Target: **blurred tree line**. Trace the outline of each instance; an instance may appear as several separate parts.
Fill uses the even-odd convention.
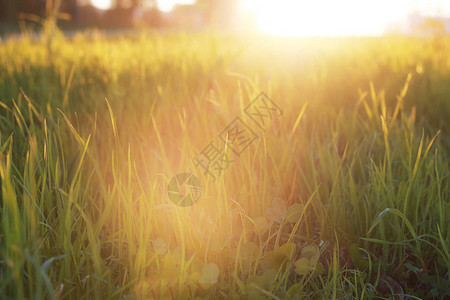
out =
[[[70,16],[70,22],[74,24],[87,25],[103,25],[126,26],[131,25],[136,17],[136,12],[139,12],[141,17],[146,20],[147,25],[157,26],[164,23],[164,18],[160,12],[156,9],[156,4],[157,0],[113,0],[111,9],[105,11],[101,11],[92,6],[89,0],[0,0],[0,23],[16,23],[20,20],[34,20],[48,17],[50,12],[55,10],[55,8],[66,16]],[[223,27],[229,25],[231,20],[230,16],[235,12],[237,0],[197,0],[196,5],[191,8],[202,15],[202,23],[205,27],[210,25]],[[145,11],[142,7],[146,7]]]
[[[76,0],[0,0],[0,22],[5,23],[14,23],[23,18],[29,18],[33,19],[31,16],[43,18],[48,16],[49,11],[56,9],[60,12],[71,16],[71,20],[76,23],[95,23],[99,21],[98,15],[101,13],[91,5],[89,0],[80,1]],[[119,20],[125,16],[131,17],[134,11],[141,5],[143,0],[114,0],[112,7],[107,13],[115,15]],[[151,0],[151,2],[156,0]]]
[[[0,0],[0,21],[7,22],[11,22],[16,21],[19,13],[23,13],[41,15],[45,13],[46,0]],[[68,2],[76,2],[76,0],[68,0]]]

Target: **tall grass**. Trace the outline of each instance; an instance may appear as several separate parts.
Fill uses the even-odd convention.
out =
[[[0,298],[70,299],[141,298],[169,299],[202,298],[241,298],[258,299],[416,297],[443,299],[448,295],[450,221],[448,180],[449,172],[450,61],[449,40],[432,41],[404,38],[361,39],[299,39],[173,34],[164,35],[144,34],[137,38],[104,39],[99,33],[88,39],[81,34],[70,41],[56,36],[50,52],[45,43],[28,40],[6,41],[0,45],[1,155]],[[194,164],[193,158],[237,116],[252,126],[242,109],[264,90],[284,112],[264,131],[252,125],[260,138],[238,157],[226,149],[233,161],[228,169],[215,183]],[[201,200],[189,208],[176,207],[168,200],[167,185],[173,175],[190,171],[200,178],[203,188]],[[314,265],[303,273],[299,259],[307,257]]]

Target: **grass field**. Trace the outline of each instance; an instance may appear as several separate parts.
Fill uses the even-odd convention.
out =
[[[81,34],[68,41],[60,36],[40,41],[26,39],[0,42],[0,170],[1,180],[0,219],[0,299],[228,299],[380,299],[449,299],[450,192],[449,188],[450,114],[450,39],[444,37],[424,39],[397,37],[373,38],[312,38],[306,39],[198,34],[143,34],[137,37],[106,38],[97,33],[88,39]],[[199,177],[202,189],[199,201],[188,208],[171,203],[167,189],[172,176],[185,171]],[[232,151],[232,141],[223,144],[218,135],[238,116],[258,136],[239,156]],[[232,161],[215,179],[195,163],[195,159],[211,142]],[[279,109],[262,129],[243,110],[263,91]]]

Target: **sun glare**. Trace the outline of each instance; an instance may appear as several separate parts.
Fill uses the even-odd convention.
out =
[[[111,8],[112,4],[112,0],[90,0],[91,4],[95,7],[99,9],[103,9],[104,10]]]
[[[303,1],[297,1],[281,0],[277,1],[269,0],[244,0],[242,3],[244,11],[251,16],[259,29],[267,33],[279,35],[308,36],[328,36],[351,35],[377,35],[381,34],[388,23],[404,16],[407,14],[407,4],[408,0],[398,0],[394,1],[386,0],[375,1],[343,0],[339,1],[331,0]]]

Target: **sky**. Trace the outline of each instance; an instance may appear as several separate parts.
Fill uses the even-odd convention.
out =
[[[408,3],[412,12],[416,11],[421,12],[432,15],[445,16],[449,17],[450,15],[450,1],[448,0],[409,0]]]
[[[439,16],[450,17],[450,0],[338,0],[240,0],[238,6],[238,18],[244,18],[266,33],[281,35],[309,36],[322,35],[378,35],[383,33],[386,26],[392,22],[404,18],[409,14],[416,13],[429,16]],[[162,11],[168,13],[178,4],[193,4],[196,0],[157,0],[157,6]],[[100,9],[107,9],[111,4],[113,0],[88,0]]]
[[[388,4],[392,4],[396,6],[400,3],[410,12],[420,11],[426,14],[441,15],[445,15],[450,16],[450,0],[409,0],[373,1],[361,0],[352,2],[358,2],[367,5],[371,3],[381,3],[386,2],[382,5]],[[168,10],[174,7],[178,3],[194,3],[196,0],[157,0],[158,6],[164,10]],[[104,9],[108,8],[111,4],[113,0],[89,0],[97,7]],[[336,2],[338,4],[347,4],[353,1],[344,0],[330,1],[332,0],[325,1],[321,0],[317,1],[300,1],[292,0],[291,3],[297,2],[310,3]],[[263,0],[261,1],[246,0],[241,0],[242,3],[255,2],[267,2]],[[273,0],[269,2],[277,3],[279,1]]]
[[[266,32],[279,35],[313,36],[318,35],[377,35],[382,34],[389,23],[403,18],[409,14],[414,13],[429,15],[450,16],[450,0],[445,1],[439,0],[420,1],[416,0],[379,0],[375,1],[363,0],[317,0],[313,1],[271,0],[243,0],[241,3],[244,14],[252,14],[259,28]]]

